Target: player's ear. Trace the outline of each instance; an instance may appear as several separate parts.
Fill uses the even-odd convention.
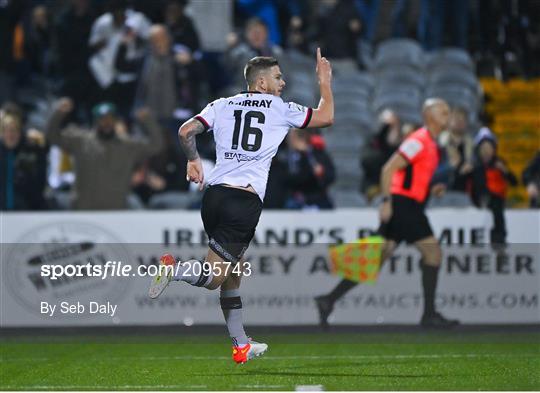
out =
[[[267,89],[267,81],[265,76],[264,75],[260,75],[258,78],[258,83],[261,88],[265,90]]]

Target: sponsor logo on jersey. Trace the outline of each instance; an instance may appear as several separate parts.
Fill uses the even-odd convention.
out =
[[[300,112],[304,112],[306,111],[306,107],[296,103],[289,103],[289,108],[291,109],[295,109],[299,111]]]
[[[235,159],[239,162],[254,161],[258,161],[260,158],[260,156],[250,156],[245,154],[233,152],[225,152],[223,157],[227,160],[231,160]]]

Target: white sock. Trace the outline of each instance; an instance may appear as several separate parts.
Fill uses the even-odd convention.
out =
[[[222,290],[220,294],[220,300],[221,306],[228,330],[234,346],[242,347],[248,344],[249,340],[244,330],[243,323],[242,306],[239,289],[233,289],[229,290]]]
[[[212,271],[204,272],[202,268],[203,264],[197,260],[190,260],[185,262],[180,262],[176,265],[173,280],[182,281],[194,286],[202,287],[206,287],[212,282],[213,276]]]

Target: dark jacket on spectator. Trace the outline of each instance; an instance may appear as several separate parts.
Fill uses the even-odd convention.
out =
[[[180,19],[176,24],[168,26],[171,34],[173,45],[179,44],[187,46],[192,52],[194,52],[200,49],[200,43],[198,34],[191,19],[184,15]]]
[[[5,3],[0,6],[0,70],[5,71],[14,71],[13,45],[15,28],[21,19],[28,4],[28,0],[21,0],[17,1],[12,1]]]
[[[88,59],[90,55],[90,49],[87,44],[95,17],[90,10],[80,15],[76,14],[74,7],[69,7],[60,13],[55,25],[55,30],[59,70],[62,75],[69,75],[86,71]]]
[[[285,183],[288,173],[288,164],[287,160],[288,150],[285,142],[280,145],[277,153],[272,160],[268,178],[264,204],[265,209],[284,209],[288,195],[288,191]]]
[[[158,124],[151,118],[146,119],[142,125],[147,131],[149,140],[139,140],[129,137],[114,137],[110,139],[100,138],[95,131],[82,129],[73,124],[61,129],[63,118],[61,113],[55,112],[49,122],[47,136],[52,144],[56,144],[74,157],[75,163],[75,192],[74,209],[124,209],[128,206],[126,199],[130,191],[132,173],[137,163],[161,150],[163,146],[163,139]]]
[[[540,189],[540,153],[539,151],[524,170],[522,174],[522,179],[523,183],[526,187],[531,183],[535,184],[538,189]],[[531,198],[530,207],[539,207],[540,201],[536,198]]]
[[[55,32],[56,52],[59,75],[61,79],[61,84],[60,86],[61,94],[72,98],[78,107],[82,108],[82,119],[86,121],[89,114],[89,110],[90,102],[94,101],[93,92],[93,78],[88,67],[88,60],[91,53],[90,48],[86,43],[88,42],[92,25],[95,18],[89,7],[87,11],[79,15],[77,14],[74,6],[72,5],[60,13],[55,25]]]
[[[357,40],[360,36],[360,32],[355,32],[351,30],[350,25],[355,20],[359,22],[361,21],[353,2],[349,0],[340,0],[334,6],[319,17],[317,25],[319,30],[317,34],[319,42],[321,43],[321,49],[325,56],[332,59],[341,59],[348,58],[356,60],[357,52]]]
[[[46,184],[47,152],[47,148],[38,145],[27,141],[23,138],[19,144],[13,149],[7,149],[4,144],[0,143],[0,210],[37,210],[45,208],[44,192]]]
[[[386,124],[384,124],[378,133],[361,150],[361,165],[364,172],[364,176],[361,189],[363,193],[368,192],[370,188],[374,186],[378,187],[380,182],[380,175],[383,167],[397,149],[398,145],[392,146],[387,142],[387,136],[390,126]]]
[[[289,150],[288,155],[288,174],[286,178],[286,183],[290,196],[286,207],[291,208],[301,208],[313,206],[323,209],[329,209],[334,206],[327,193],[328,186],[333,183],[335,179],[335,168],[331,158],[328,153],[324,150],[324,143],[319,136],[315,136],[312,140],[312,147],[306,151]],[[317,141],[321,139],[321,144]]]

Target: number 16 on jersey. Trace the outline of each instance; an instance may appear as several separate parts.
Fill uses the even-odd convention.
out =
[[[252,120],[256,119],[258,124],[263,125],[265,122],[265,114],[259,111],[250,111],[246,112],[243,119],[242,119],[243,111],[241,110],[234,110],[235,123],[231,149],[237,150],[240,137],[240,130],[242,127],[242,120],[243,120],[243,126],[241,144],[243,150],[252,152],[260,150],[263,134],[262,129],[252,126]]]

